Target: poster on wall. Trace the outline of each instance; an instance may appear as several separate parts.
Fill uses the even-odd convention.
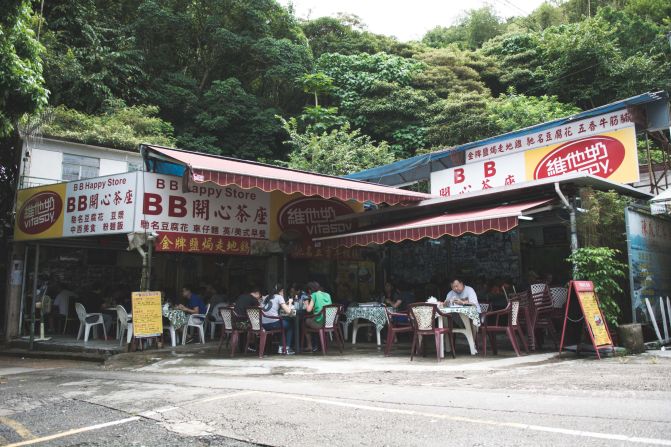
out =
[[[148,291],[144,292],[132,292],[132,313],[133,335],[135,338],[154,337],[162,335],[163,329],[163,320],[161,304],[162,293],[158,291]]]
[[[628,207],[625,213],[625,218],[627,234],[628,256],[632,306],[633,322],[646,323],[650,321],[645,301],[648,298],[654,311],[659,312],[659,298],[671,296],[671,219],[652,215]],[[661,313],[657,316],[657,321],[661,321]]]
[[[159,235],[157,251],[185,251],[211,253],[249,254],[249,241],[269,239],[269,222],[270,194],[256,189],[243,189],[233,185],[223,187],[213,184],[194,184],[188,192],[182,191],[182,181],[180,177],[145,172],[141,186],[142,198],[137,210],[135,227],[139,230],[156,231]]]
[[[585,173],[623,184],[637,182],[639,177],[635,127],[627,112],[623,111],[589,119],[589,123],[576,122],[544,133],[531,135],[497,143],[491,146],[469,149],[466,154],[466,164],[431,173],[431,193],[445,197],[494,188],[510,186],[523,182],[555,177],[576,173]]]

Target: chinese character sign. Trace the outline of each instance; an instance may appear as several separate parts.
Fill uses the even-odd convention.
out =
[[[230,238],[267,239],[269,230],[269,216],[270,194],[256,189],[243,189],[233,185],[222,187],[212,184],[194,184],[188,192],[182,191],[182,181],[180,177],[149,173],[144,173],[144,188],[136,215],[136,231],[147,230],[162,233],[185,233],[196,235]]]
[[[155,245],[155,251],[166,252],[203,253],[212,254],[241,255],[247,255],[251,253],[250,240],[246,238],[229,237],[218,235],[212,235],[164,232],[166,233],[160,233]]]
[[[650,321],[645,301],[648,298],[655,312],[659,312],[659,297],[671,296],[671,220],[631,209],[627,209],[625,214],[627,233],[629,269],[633,318],[635,322],[646,323]],[[661,314],[657,314],[657,322],[661,321]]]
[[[65,207],[63,230],[64,236],[75,236],[100,235],[132,232],[134,220],[136,203],[136,185],[138,172],[128,173],[71,182],[67,183],[67,195]]]
[[[431,191],[433,195],[450,196],[496,187],[504,187],[523,182],[577,173],[584,173],[622,183],[633,183],[639,180],[638,162],[634,126],[624,128],[596,136],[587,137],[564,143],[551,145],[474,162],[468,162],[464,165],[431,173]]]
[[[444,196],[451,196],[474,192],[496,187],[512,185],[526,180],[524,154],[520,153],[485,161],[481,163],[468,164],[453,168],[431,173],[431,182],[432,194]]]
[[[529,150],[576,140],[622,129],[634,129],[634,124],[631,115],[625,109],[617,111],[545,129],[527,133],[506,139],[497,142],[475,147],[467,150],[465,155],[466,163],[473,163],[509,154],[515,152],[523,152]]]

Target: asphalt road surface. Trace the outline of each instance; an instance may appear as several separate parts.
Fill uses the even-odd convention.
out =
[[[339,445],[350,446],[522,446],[671,445],[671,358],[647,354],[641,356],[595,360],[589,359],[553,360],[469,369],[449,366],[449,359],[436,366],[425,358],[404,370],[332,372],[300,373],[285,367],[265,371],[252,367],[231,373],[227,363],[207,360],[208,368],[199,369],[197,357],[185,363],[169,357],[145,360],[151,365],[117,362],[103,366],[89,363],[0,357],[0,445],[56,445],[235,446],[258,445],[307,446]]]

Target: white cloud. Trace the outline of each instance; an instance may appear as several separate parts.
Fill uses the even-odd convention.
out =
[[[448,26],[452,24],[469,9],[476,9],[490,3],[500,16],[505,18],[513,16],[526,15],[542,4],[544,0],[498,0],[494,1],[474,0],[460,2],[453,0],[298,0],[280,0],[280,4],[287,5],[292,3],[298,17],[315,19],[324,16],[334,16],[339,12],[353,14],[360,17],[367,26],[369,31],[380,34],[395,36],[402,41],[418,40],[429,30],[436,26]]]

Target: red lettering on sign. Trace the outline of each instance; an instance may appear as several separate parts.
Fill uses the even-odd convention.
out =
[[[484,176],[485,178],[494,176],[496,173],[496,165],[494,161],[489,161],[484,163]]]
[[[625,159],[625,147],[619,140],[606,136],[597,136],[582,139],[565,144],[557,148],[545,156],[537,165],[534,172],[534,179],[540,179],[575,172],[582,172],[603,178],[607,178],[618,169]]]
[[[454,183],[456,184],[461,183],[465,181],[464,170],[463,168],[455,168],[454,173]]]

